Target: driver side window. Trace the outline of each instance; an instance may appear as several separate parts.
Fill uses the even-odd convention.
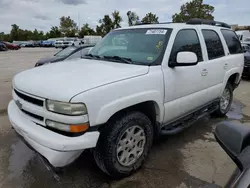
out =
[[[169,62],[176,62],[177,54],[180,52],[186,51],[193,52],[197,55],[198,61],[199,62],[203,61],[203,59],[201,47],[199,39],[197,33],[194,29],[185,29],[180,31],[179,31],[175,39],[170,57]]]

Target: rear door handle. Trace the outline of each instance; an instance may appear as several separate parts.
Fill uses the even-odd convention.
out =
[[[224,65],[224,70],[227,70],[228,68],[228,64],[226,62]]]
[[[203,69],[201,72],[202,77],[203,76],[207,76],[208,72],[207,69]]]

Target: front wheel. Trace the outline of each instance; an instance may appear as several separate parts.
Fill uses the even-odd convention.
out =
[[[225,116],[230,109],[233,99],[233,88],[231,84],[229,82],[226,86],[220,99],[219,106],[219,107],[215,112],[214,114],[220,117],[221,117]]]
[[[94,157],[97,164],[102,171],[114,178],[120,178],[128,176],[140,168],[148,154],[153,142],[153,130],[151,122],[147,116],[140,112],[133,112],[127,114],[108,123],[101,132],[101,134],[97,145],[94,151]]]

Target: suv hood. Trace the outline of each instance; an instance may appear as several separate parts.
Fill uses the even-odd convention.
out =
[[[126,64],[120,63],[97,60],[79,59],[80,60],[69,61],[65,61],[62,63],[51,64],[44,66],[38,67],[24,71],[16,75],[13,80],[13,86],[18,89],[29,94],[44,98],[49,99],[68,102],[74,96],[80,93],[103,85],[138,76],[143,75],[148,73],[149,67],[147,66]]]

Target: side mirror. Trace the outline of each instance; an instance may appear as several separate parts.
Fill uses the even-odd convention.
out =
[[[177,55],[176,62],[174,63],[170,63],[170,67],[183,66],[193,66],[197,64],[198,63],[198,59],[196,54],[193,52],[186,51],[182,52],[179,52]]]
[[[215,137],[217,141],[226,152],[236,164],[239,168],[241,171],[247,166],[250,164],[250,128],[245,126],[244,125],[239,123],[224,122],[219,124],[218,124],[215,130]]]

